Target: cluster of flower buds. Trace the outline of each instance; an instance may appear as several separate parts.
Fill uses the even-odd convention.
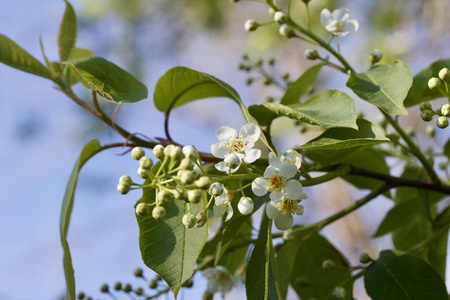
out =
[[[429,102],[423,102],[420,106],[421,114],[421,118],[425,121],[431,121],[434,115],[438,115],[437,119],[436,124],[439,128],[446,128],[449,124],[448,117],[450,117],[450,104],[441,105],[438,109],[434,110]],[[428,84],[429,89],[438,91],[450,100],[450,91],[449,87],[450,77],[450,70],[446,68],[442,68],[439,72],[438,77],[433,77],[429,79]]]

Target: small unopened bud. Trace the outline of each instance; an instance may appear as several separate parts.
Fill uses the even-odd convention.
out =
[[[213,300],[213,297],[215,295],[207,291],[205,291],[202,297],[203,300]]]
[[[274,57],[270,57],[268,60],[268,64],[272,66],[273,65],[274,65],[276,61]]]
[[[117,191],[121,194],[127,194],[130,190],[130,185],[122,184],[124,183],[119,183],[117,186]]]
[[[239,157],[235,154],[228,154],[224,159],[225,166],[229,168],[234,169],[240,166],[241,161]]]
[[[274,21],[278,23],[278,24],[282,24],[286,23],[287,19],[287,15],[283,12],[281,11],[277,11],[274,15]]]
[[[185,185],[187,185],[192,184],[195,180],[195,173],[192,171],[182,171],[180,178],[181,183]]]
[[[254,208],[254,204],[252,199],[249,197],[241,197],[241,198],[238,204],[238,209],[240,213],[244,215],[248,215],[252,213]]]
[[[184,201],[187,200],[187,195],[183,188],[179,187],[176,188],[176,189],[172,191],[173,194],[176,200],[180,200]]]
[[[359,258],[359,262],[363,264],[367,264],[373,261],[373,259],[368,255],[369,254],[365,252],[361,254]]]
[[[306,59],[313,60],[319,59],[320,57],[316,49],[311,48],[307,48],[304,53]]]
[[[425,129],[426,132],[429,136],[434,137],[435,135],[435,127],[431,125],[428,125]]]
[[[157,220],[163,220],[166,215],[166,211],[164,207],[160,206],[157,206],[153,208],[152,213],[152,217]]]
[[[408,127],[405,131],[407,135],[412,136],[416,135],[415,134],[414,128],[410,127]]]
[[[439,79],[435,77],[433,77],[429,79],[428,84],[429,89],[433,90],[435,89],[439,89],[441,85],[441,83]]]
[[[420,109],[420,111],[431,110],[432,110],[432,107],[430,103],[428,102],[422,102],[419,107]]]
[[[122,285],[121,282],[116,282],[114,286],[114,288],[117,292],[118,291],[122,289]]]
[[[139,277],[143,277],[143,270],[141,268],[137,268],[134,270],[134,274],[135,276],[141,278]]]
[[[249,85],[251,85],[253,82],[253,78],[249,77],[246,79],[246,84]]]
[[[148,204],[144,203],[139,203],[136,207],[136,209],[135,210],[137,215],[141,216],[145,216],[149,213],[150,209],[150,206]]]
[[[195,190],[190,190],[188,193],[188,199],[190,203],[198,203],[200,202],[202,198],[202,194],[201,190],[197,189],[193,189]]]
[[[441,108],[441,112],[442,116],[449,116],[450,114],[450,104],[444,104]]]
[[[211,178],[207,176],[201,176],[196,182],[195,180],[195,185],[199,188],[205,190],[209,188],[211,184]]]
[[[127,283],[127,284],[124,285],[122,289],[124,292],[128,293],[132,291],[132,289],[131,285]]]
[[[283,36],[287,38],[291,38],[295,36],[296,35],[294,29],[285,24],[282,24],[279,29],[279,33]]]
[[[241,0],[231,0],[231,2],[236,3],[240,1]]]
[[[196,222],[196,219],[194,215],[190,213],[188,213],[183,216],[182,221],[183,225],[187,228],[191,228],[195,226]]]
[[[173,146],[173,147],[170,151],[169,155],[174,161],[178,161],[178,162],[182,160],[184,156],[183,152],[182,151],[181,147],[177,146]]]
[[[162,277],[158,274],[155,275],[155,280],[158,281],[162,280]]]
[[[142,148],[138,147],[134,147],[131,152],[132,158],[136,160],[138,160],[144,156],[145,155],[145,151]]]
[[[174,145],[167,145],[164,149],[164,154],[165,156],[169,156],[171,150],[173,149]]]
[[[443,116],[442,113],[441,108],[442,110],[443,105],[441,105],[435,110],[435,114],[437,114],[439,116]]]
[[[448,82],[450,75],[450,70],[446,68],[444,68],[439,71],[439,78],[444,81],[447,82]]]
[[[270,16],[274,17],[274,16],[277,11],[271,7],[269,7],[268,12]]]
[[[187,288],[191,288],[193,285],[193,281],[190,279],[189,279],[185,282],[184,282],[182,286]]]
[[[192,171],[194,172],[195,181],[196,180],[197,180],[201,177],[202,173],[201,169],[199,167],[195,166],[194,167]]]
[[[263,64],[263,59],[259,57],[259,59],[258,57],[255,61],[255,65],[260,66],[264,65]]]
[[[211,185],[209,189],[210,194],[214,196],[218,196],[222,194],[224,190],[223,185],[217,182],[216,182],[212,184]]]
[[[145,179],[149,177],[148,173],[147,175],[147,170],[146,170],[141,167],[139,167],[137,171],[137,172],[140,178],[141,177],[143,179]]]
[[[78,299],[81,300],[85,298],[85,296],[84,292],[79,292],[77,296]]]
[[[266,76],[263,78],[263,84],[266,85],[271,85],[269,84],[273,83],[273,81],[270,77]]]
[[[180,164],[180,169],[185,170],[193,170],[193,169],[195,165],[193,161],[189,158],[183,158]]]
[[[102,284],[100,288],[100,291],[103,293],[108,293],[109,291],[109,286],[106,284]]]
[[[129,185],[133,184],[133,182],[130,176],[126,175],[124,175],[120,177],[119,182],[120,183],[127,185]]]
[[[146,170],[150,170],[153,165],[153,162],[149,157],[145,156],[144,156],[139,159],[139,164],[142,169]]]
[[[332,296],[338,299],[344,299],[346,296],[346,292],[344,288],[340,286],[339,286],[335,287],[335,288],[332,293]]]
[[[172,193],[166,190],[160,190],[157,195],[156,200],[158,205],[161,206],[166,207],[170,204],[174,197]]]
[[[448,127],[449,123],[448,118],[444,116],[440,116],[437,120],[436,124],[437,124],[438,127],[442,129]]]
[[[429,110],[424,110],[423,112],[422,110],[421,116],[422,120],[426,121],[427,122],[431,121],[433,119],[434,113],[433,111]]]
[[[281,75],[281,76],[284,80],[288,80],[290,76],[290,73],[288,72],[283,72]]]
[[[369,59],[373,65],[377,63],[381,60],[383,56],[381,51],[378,49],[374,49],[369,55]]]
[[[255,31],[259,26],[259,25],[255,20],[251,19],[249,20],[247,20],[244,25],[245,30],[249,32]]]
[[[142,288],[138,288],[134,291],[135,293],[135,294],[140,296],[144,294],[144,292]]]
[[[322,263],[322,268],[325,270],[330,270],[336,268],[336,263],[334,261],[330,260],[324,260]]]
[[[157,280],[150,280],[148,285],[150,289],[156,289],[158,285]]]
[[[198,154],[196,150],[193,146],[188,145],[183,147],[182,151],[186,158],[188,158],[192,160],[194,160],[198,158]]]
[[[195,217],[196,219],[196,224],[195,226],[199,228],[203,226],[204,226],[205,222],[206,224],[207,219],[207,215],[205,211],[204,210],[200,210]]]
[[[159,145],[156,145],[153,149],[153,153],[156,158],[160,160],[164,159],[165,156],[164,151],[165,150],[163,146],[158,144]]]

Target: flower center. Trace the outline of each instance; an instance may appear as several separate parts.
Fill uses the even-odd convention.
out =
[[[228,139],[227,146],[230,150],[230,151],[235,153],[239,153],[243,152],[243,148],[244,148],[246,144],[242,136],[234,136],[236,137],[231,137]]]
[[[286,177],[275,174],[269,180],[269,190],[271,191],[276,190],[274,191],[279,191],[285,187],[287,183]]]
[[[221,284],[223,285],[230,281],[230,277],[229,274],[226,273],[219,270],[216,270],[215,279],[216,282]]]
[[[343,32],[343,30],[344,24],[342,22],[338,22],[337,21],[336,26],[335,32]]]
[[[281,204],[281,210],[284,214],[288,215],[289,214],[293,214],[297,209],[298,205],[297,201],[285,198],[285,199],[282,200],[280,204]]]

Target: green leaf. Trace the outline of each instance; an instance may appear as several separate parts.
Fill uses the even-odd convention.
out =
[[[40,62],[19,46],[14,42],[4,35],[0,35],[0,62],[20,70],[49,79],[53,79],[52,78],[50,71]]]
[[[437,90],[430,90],[428,87],[428,80],[432,77],[437,77],[439,72],[443,68],[450,68],[450,59],[446,59],[444,60],[439,60],[435,62],[429,66],[425,68],[415,75],[412,86],[404,102],[405,106],[408,107],[422,103],[420,102],[431,100],[442,97],[442,94]]]
[[[443,281],[439,275],[424,261],[411,255],[403,254],[398,254],[390,250],[385,250],[380,253],[380,257],[368,266],[367,270],[364,276],[365,287],[368,294],[373,300],[421,300],[425,299],[442,300],[448,300],[447,290]]]
[[[303,73],[287,90],[282,98],[280,103],[286,105],[294,104],[298,103],[300,99],[305,93],[313,84],[317,77],[323,65],[324,64],[319,64],[310,68]]]
[[[227,84],[211,75],[193,70],[185,67],[175,67],[166,72],[158,81],[155,87],[154,98],[155,107],[162,112],[169,112],[173,109],[180,106],[196,100],[215,97],[222,97],[229,98],[236,102],[240,107],[245,119],[249,123],[253,123],[259,126],[257,120],[251,115],[235,90]],[[273,153],[274,151],[263,133],[260,138]]]
[[[435,219],[435,223],[433,225],[433,234],[438,235],[430,246],[428,256],[430,264],[441,277],[445,282],[446,276],[446,272],[447,250],[449,229],[450,215],[450,207],[447,207],[444,211],[439,214]]]
[[[295,149],[298,150],[333,150],[346,149],[363,146],[369,146],[391,141],[385,137],[381,129],[369,121],[362,119],[358,119],[357,122],[358,130],[343,128],[332,128],[327,130],[318,137]]]
[[[298,247],[289,246],[291,251],[297,251],[285,254],[291,256],[290,261],[294,258],[293,267],[291,267],[291,283],[293,288],[301,299],[308,299],[312,298],[319,299],[333,299],[332,292],[336,286],[342,286],[346,291],[347,299],[351,299],[353,285],[350,268],[348,261],[327,239],[317,234],[315,234],[306,239],[302,237],[298,240],[287,242],[285,246],[291,243],[299,243]],[[331,260],[337,267],[325,270],[322,266],[325,260]]]
[[[94,57],[85,57],[72,60],[65,62],[84,85],[98,93],[107,100],[118,103],[125,102],[135,102],[147,98],[148,94],[147,87],[132,75],[116,65],[102,58],[93,56]]]
[[[445,144],[443,150],[444,155],[447,156],[448,159],[450,159],[450,138]]]
[[[81,153],[74,167],[67,185],[63,200],[60,218],[60,228],[61,242],[63,247],[64,255],[63,262],[66,281],[67,293],[66,297],[70,300],[75,300],[75,283],[74,272],[69,246],[67,240],[67,235],[72,211],[74,200],[74,196],[79,172],[82,167],[90,158],[103,149],[97,140],[93,140],[86,144]]]
[[[91,57],[93,56],[93,52],[91,50],[80,48],[74,48],[71,54],[70,59],[76,59],[86,57]],[[73,85],[79,82],[78,78],[73,73],[70,69],[71,68],[66,67],[65,69],[64,67],[64,72],[69,72],[69,84],[72,85]]]
[[[412,84],[413,80],[412,74],[410,69],[404,62],[396,61],[395,63],[386,65],[378,65],[373,67],[365,73],[361,74],[351,73],[346,85],[362,99],[377,106],[390,115],[407,115],[407,112],[403,105],[403,102]]]
[[[275,117],[286,117],[313,125],[317,125],[326,128],[331,128],[344,127],[357,129],[356,121],[357,117],[357,112],[355,106],[354,100],[349,96],[343,92],[336,90],[326,90],[311,97],[306,103],[287,106],[282,104],[266,103],[249,107],[250,112],[262,125],[268,125]]]
[[[197,259],[205,244],[208,236],[207,226],[190,228],[186,228],[182,223],[182,216],[188,212],[185,202],[177,201],[173,201],[166,209],[166,217],[162,220],[156,220],[149,216],[141,217],[136,215],[139,227],[139,244],[142,257],[145,264],[161,276],[166,282],[176,297],[182,284],[192,276]],[[144,189],[144,193],[138,203],[142,202],[151,203],[155,201],[155,189]],[[195,214],[202,209],[202,203],[194,204],[190,204],[192,213]]]
[[[65,0],[66,6],[65,12],[59,28],[58,39],[58,44],[60,60],[62,62],[68,60],[71,56],[71,54],[75,46],[77,35],[77,21],[75,12],[73,8],[69,2]]]

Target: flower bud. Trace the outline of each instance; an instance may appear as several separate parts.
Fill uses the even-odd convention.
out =
[[[145,179],[149,177],[148,173],[147,175],[147,170],[146,170],[141,167],[139,167],[137,171],[137,172],[140,178],[141,177],[143,179]]]
[[[425,101],[426,102],[422,102],[419,107],[422,112],[426,110],[432,110],[432,107],[430,103]]]
[[[217,182],[216,182],[212,184],[211,185],[209,189],[209,193],[214,196],[218,196],[222,194],[224,190],[223,185]]]
[[[234,169],[238,167],[239,167],[241,162],[239,157],[235,154],[229,154],[224,158],[225,166],[229,168]]]
[[[274,21],[278,23],[278,24],[282,24],[286,23],[287,19],[287,15],[283,12],[281,11],[277,11],[274,15]]]
[[[241,197],[241,198],[238,204],[238,209],[240,213],[244,215],[248,215],[252,213],[254,208],[254,204],[252,199],[249,197]]]
[[[213,300],[213,297],[215,295],[207,291],[205,291],[202,297],[203,300]]]
[[[182,286],[187,288],[191,288],[193,285],[193,281],[190,279],[189,279],[185,282],[184,282]]]
[[[259,26],[259,25],[255,20],[251,19],[249,20],[247,20],[244,25],[245,30],[249,32],[255,31]]]
[[[201,177],[202,173],[201,169],[199,167],[195,166],[194,167],[192,171],[194,172],[194,174],[195,180],[199,179]]]
[[[364,252],[364,253],[361,254],[359,258],[359,262],[363,264],[367,264],[373,261],[373,259],[368,255],[369,254]]]
[[[138,288],[134,291],[136,295],[141,296],[145,293],[144,292],[142,288]]]
[[[369,59],[373,65],[377,63],[381,60],[383,56],[380,50],[378,49],[373,49],[369,55]]]
[[[304,53],[306,59],[313,60],[319,59],[320,57],[316,49],[308,48],[307,48]]]
[[[127,194],[130,190],[130,185],[122,184],[124,183],[119,183],[117,186],[117,191],[121,194]]]
[[[436,123],[438,127],[442,129],[448,127],[449,123],[448,119],[444,116],[440,116],[437,120],[437,122]]]
[[[152,213],[152,217],[157,220],[163,220],[166,215],[166,211],[164,207],[160,206],[157,206],[153,208]]]
[[[277,11],[271,7],[269,7],[268,12],[270,16],[274,17],[274,16]]]
[[[437,114],[439,116],[443,116],[442,113],[441,108],[442,110],[443,105],[441,105],[435,110],[435,114]]]
[[[85,296],[84,292],[79,292],[77,296],[78,299],[81,300],[85,298]]]
[[[194,215],[190,213],[188,213],[183,216],[182,221],[183,225],[187,228],[191,228],[195,226],[196,222],[196,219]]]
[[[231,2],[236,3],[240,1],[241,0],[231,0]]]
[[[450,70],[446,68],[444,68],[439,71],[439,78],[445,82],[448,82],[450,75]]]
[[[180,164],[180,169],[185,170],[193,170],[195,165],[193,161],[189,158],[183,158]]]
[[[128,283],[124,285],[122,289],[125,293],[127,293],[131,292],[132,288],[130,284],[128,284]]]
[[[193,189],[195,190],[190,190],[188,193],[188,199],[190,203],[198,203],[200,202],[202,198],[202,194],[201,190],[197,189]]]
[[[133,183],[133,182],[130,176],[126,175],[124,175],[120,177],[119,182],[120,183],[126,185],[130,185],[130,187]]]
[[[449,116],[450,114],[450,104],[444,104],[441,108],[441,112],[442,116]]]
[[[145,155],[145,151],[142,148],[138,147],[134,147],[131,152],[131,153],[133,159],[138,160]]]
[[[287,38],[291,38],[295,36],[296,35],[294,29],[293,29],[287,25],[286,24],[282,24],[279,29],[279,33],[283,36]]]
[[[336,268],[336,266],[337,266],[335,262],[331,260],[324,260],[322,263],[322,269],[326,270],[330,270]]]
[[[164,159],[165,155],[164,152],[165,154],[165,148],[161,145],[157,144],[159,145],[156,145],[153,149],[153,153],[156,158],[160,160]]]
[[[185,185],[189,185],[193,183],[195,180],[195,173],[192,171],[182,171],[180,178],[181,183]]]
[[[211,184],[211,178],[207,176],[201,176],[196,182],[195,180],[195,185],[199,188],[205,190],[209,188]]]
[[[146,170],[150,170],[153,165],[153,162],[149,157],[145,156],[144,156],[139,159],[139,164],[142,169]]]
[[[435,135],[435,127],[431,125],[428,125],[425,129],[426,132],[429,136],[434,137]]]
[[[441,85],[441,83],[439,79],[435,77],[433,77],[429,79],[428,84],[429,89],[433,90],[435,89],[439,89]]]
[[[422,111],[421,116],[422,120],[426,121],[427,122],[431,121],[434,115],[434,112],[429,110],[424,110],[426,111]]]
[[[260,66],[264,65],[263,64],[263,59],[260,57],[259,57],[255,59],[255,65]]]
[[[109,291],[109,286],[106,284],[102,284],[100,288],[100,291],[103,293],[108,293]]]
[[[196,150],[193,146],[188,145],[183,147],[182,151],[186,158],[190,158],[188,159],[194,160],[198,159],[198,154]]]
[[[148,285],[150,289],[156,289],[158,284],[157,281],[158,280],[150,280]]]
[[[184,156],[182,151],[181,147],[177,146],[173,146],[169,153],[169,155],[174,161],[178,161],[178,162],[182,160]]]
[[[161,206],[166,207],[170,204],[174,197],[174,195],[170,192],[166,190],[160,190],[157,195],[156,199],[158,206]]]
[[[122,289],[122,285],[121,282],[116,282],[114,286],[114,288],[117,292],[118,291]]]
[[[290,73],[288,72],[283,72],[281,75],[281,76],[284,80],[288,80],[290,76]]]
[[[205,222],[206,224],[207,219],[207,215],[205,211],[203,210],[202,210],[198,212],[195,218],[196,218],[196,224],[195,226],[199,228],[203,226],[204,226]]]
[[[332,293],[332,296],[338,299],[344,299],[346,296],[346,292],[344,288],[340,286],[339,286],[335,287],[335,288]]]
[[[268,64],[271,66],[273,66],[274,65],[276,61],[274,57],[270,57],[268,60]]]
[[[141,216],[145,216],[149,213],[150,209],[150,206],[148,204],[144,203],[139,203],[136,207],[136,209],[135,210],[137,215]]]

